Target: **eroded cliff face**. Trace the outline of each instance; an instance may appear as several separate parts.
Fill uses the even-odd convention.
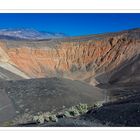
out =
[[[31,78],[50,77],[54,76],[58,76],[76,80],[83,80],[88,82],[92,84],[95,84],[99,82],[104,83],[109,82],[112,76],[121,69],[128,65],[129,65],[129,61],[139,56],[140,52],[140,38],[139,36],[140,32],[135,31],[127,32],[123,32],[114,34],[104,35],[98,38],[94,36],[87,37],[83,37],[71,38],[55,41],[57,42],[51,41],[53,45],[48,41],[36,41],[38,42],[30,41],[1,41],[0,48],[0,57],[1,55],[0,61],[4,61],[16,67],[27,75]],[[131,66],[132,73],[135,72],[136,66]]]

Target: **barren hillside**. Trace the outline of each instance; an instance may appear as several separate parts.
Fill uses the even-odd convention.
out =
[[[62,77],[71,79],[82,80],[86,81],[94,85],[98,83],[126,82],[131,81],[139,80],[139,76],[138,68],[139,70],[140,36],[140,29],[135,29],[116,33],[109,33],[105,34],[84,36],[59,39],[31,41],[0,40],[0,54],[1,52],[0,66],[11,71],[24,78],[30,78],[53,77]]]

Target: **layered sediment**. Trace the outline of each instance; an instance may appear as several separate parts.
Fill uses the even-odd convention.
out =
[[[8,40],[10,41],[1,40],[0,45],[0,52],[1,56],[0,61],[7,63],[15,67],[26,75],[30,78],[52,77],[56,76],[61,77],[77,80],[83,80],[88,82],[92,84],[112,82],[120,82],[116,80],[117,71],[125,70],[126,72],[125,74],[133,75],[137,69],[139,64],[138,59],[140,51],[139,46],[140,48],[140,32],[139,28],[134,30],[127,31],[116,33],[112,33],[100,35],[95,35],[79,37],[68,38],[55,40],[45,41],[14,41]],[[128,73],[125,69],[128,65],[130,65]],[[120,81],[125,81],[129,79],[124,78]],[[131,65],[133,62],[138,64],[135,64]],[[133,77],[133,80],[137,77]],[[129,78],[131,82],[132,78]]]

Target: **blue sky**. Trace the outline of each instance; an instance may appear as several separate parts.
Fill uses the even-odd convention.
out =
[[[83,13],[77,14],[64,14],[60,13],[54,14],[38,14],[32,13],[34,14],[0,14],[0,28],[30,28],[35,29],[40,31],[59,32],[64,33],[71,36],[81,35],[92,34],[102,33],[107,32],[118,31],[127,29],[136,28],[140,27],[140,14],[91,14],[81,14]]]

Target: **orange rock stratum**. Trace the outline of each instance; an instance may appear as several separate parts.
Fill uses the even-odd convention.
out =
[[[88,82],[92,84],[111,82],[122,82],[138,80],[138,74],[139,74],[138,70],[140,63],[139,64],[140,44],[140,29],[133,30],[125,31],[121,32],[87,36],[76,37],[61,39],[47,41],[26,41],[0,40],[0,66],[9,65],[13,67],[20,72],[20,76],[22,75],[23,78],[30,78],[51,77],[56,76],[63,77],[76,80],[83,80]]]

